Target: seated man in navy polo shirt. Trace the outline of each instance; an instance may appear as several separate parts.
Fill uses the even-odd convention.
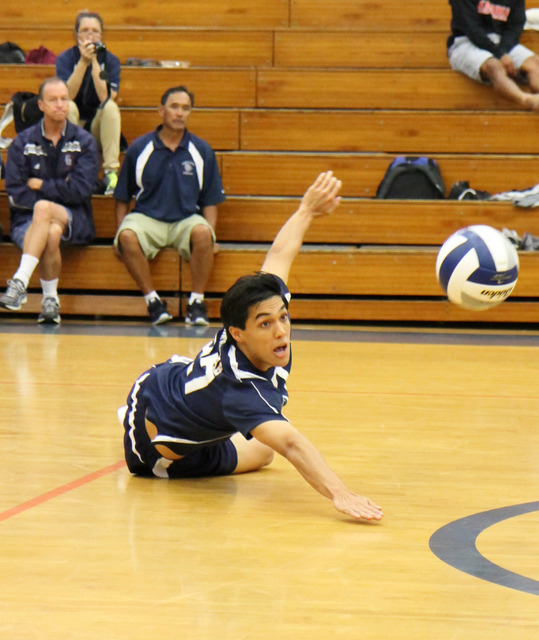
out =
[[[169,321],[172,317],[167,310],[166,302],[161,300],[154,288],[149,263],[164,247],[173,246],[182,257],[189,261],[193,287],[187,307],[186,323],[193,325],[208,325],[204,294],[213,264],[217,205],[225,200],[222,184],[214,152],[208,143],[187,130],[187,123],[194,101],[193,95],[183,86],[169,88],[162,96],[159,108],[162,124],[154,131],[137,138],[127,151],[114,194],[118,229],[114,242],[118,255],[144,295],[152,323],[156,325]],[[135,196],[134,208],[129,212],[130,201]]]

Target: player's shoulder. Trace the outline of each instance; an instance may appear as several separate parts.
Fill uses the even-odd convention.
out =
[[[214,152],[209,142],[200,137],[188,130],[188,139],[189,143],[193,144],[197,149],[197,150],[203,154],[213,154]]]
[[[138,156],[148,145],[152,145],[155,149],[156,141],[156,132],[157,131],[153,130],[142,135],[134,139],[132,143],[128,146],[127,153],[129,155],[134,155]]]

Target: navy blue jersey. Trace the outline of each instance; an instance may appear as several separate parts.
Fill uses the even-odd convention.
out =
[[[128,149],[120,172],[114,196],[118,201],[129,202],[135,197],[134,211],[165,222],[176,222],[197,213],[201,214],[204,207],[219,204],[225,200],[221,179],[218,169],[215,153],[207,142],[186,130],[179,146],[173,151],[164,144],[159,136],[159,129],[136,139]]]
[[[252,438],[251,431],[263,423],[275,420],[287,420],[281,412],[288,399],[286,383],[291,367],[291,357],[286,367],[273,367],[266,371],[257,369],[227,335],[226,329],[221,329],[212,341],[205,345],[194,360],[177,356],[164,363],[156,365],[139,377],[131,391],[128,403],[134,413],[144,406],[146,418],[157,427],[158,433],[152,440],[153,444],[164,444],[180,455],[186,455],[199,447],[227,439],[238,431],[248,439]],[[279,279],[284,299],[288,300],[289,294],[285,284]],[[132,428],[136,427],[133,419]]]

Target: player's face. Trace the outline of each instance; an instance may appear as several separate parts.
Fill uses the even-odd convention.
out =
[[[70,99],[68,90],[66,86],[63,82],[53,82],[45,86],[43,90],[43,95],[42,99],[38,101],[38,105],[44,115],[45,121],[60,124],[65,122],[68,116]]]
[[[190,97],[186,92],[176,92],[169,95],[165,104],[159,106],[159,112],[163,122],[163,128],[176,132],[181,132],[185,130],[192,109]]]
[[[247,357],[253,365],[261,371],[265,371],[271,367],[288,365],[290,357],[290,322],[288,312],[280,296],[274,296],[253,306],[249,310],[249,314],[244,330],[234,327],[230,328],[231,335],[236,341],[237,346]]]

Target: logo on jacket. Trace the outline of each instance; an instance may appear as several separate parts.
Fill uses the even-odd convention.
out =
[[[183,161],[182,164],[183,171],[182,174],[185,175],[190,176],[194,175],[195,170],[195,166],[194,162],[190,161]]]

